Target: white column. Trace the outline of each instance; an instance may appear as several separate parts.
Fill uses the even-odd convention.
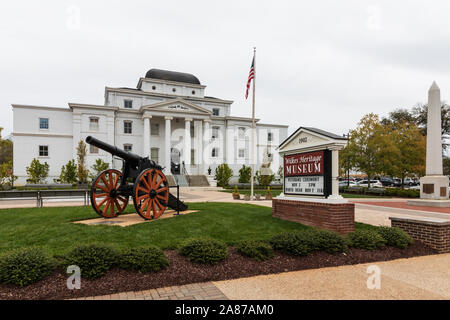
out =
[[[171,175],[171,120],[174,118],[166,116],[165,119],[165,174],[167,175]]]
[[[207,170],[210,165],[210,158],[211,154],[210,153],[210,140],[211,136],[210,127],[210,119],[205,119],[204,121],[204,125],[205,127],[203,133],[203,152],[202,157],[204,161],[203,161],[205,165],[205,170]]]
[[[427,134],[426,157],[426,176],[432,176],[434,175],[439,176],[443,176],[442,151],[441,120],[441,105],[440,90],[435,81],[429,90],[427,121]]]
[[[225,138],[225,152],[226,162],[230,167],[235,164],[235,148],[236,140],[235,142],[236,127],[232,125],[227,125],[226,129]]]
[[[203,174],[205,173],[200,170],[202,170],[202,166],[203,160],[202,162],[202,157],[203,143],[202,122],[201,120],[199,121],[194,121],[195,139],[194,138],[195,144],[195,148],[194,146],[195,152],[195,164],[197,165],[198,171],[197,169],[197,174]]]
[[[343,199],[343,197],[339,195],[339,179],[338,181],[339,175],[339,150],[337,149],[332,149],[332,165],[331,163],[332,169],[332,184],[331,188],[332,194],[327,198],[330,199]]]
[[[184,160],[186,168],[186,170],[189,174],[191,155],[191,133],[190,129],[192,118],[185,118],[185,135],[184,140],[185,138],[184,149]]]
[[[144,116],[144,121],[143,140],[143,156],[145,157],[149,157],[150,155],[150,120],[151,116]]]

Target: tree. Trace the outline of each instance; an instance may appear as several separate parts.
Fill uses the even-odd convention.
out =
[[[49,166],[47,162],[41,164],[39,160],[35,158],[31,161],[31,162],[29,167],[26,167],[26,171],[28,176],[28,181],[31,183],[43,183],[48,176],[49,170]]]
[[[218,166],[215,171],[215,180],[217,180],[217,185],[223,187],[227,186],[231,177],[233,176],[233,172],[231,168],[225,163]]]
[[[109,164],[105,162],[100,158],[99,158],[95,160],[95,164],[91,166],[91,168],[93,172],[89,176],[92,180],[96,178],[100,172],[101,172],[108,169],[109,168]]]
[[[423,175],[425,171],[426,145],[426,137],[422,135],[421,131],[416,124],[405,121],[397,123],[395,127],[391,126],[385,126],[385,129],[389,134],[396,149],[391,161],[392,161],[392,165],[390,174],[401,178],[403,188],[403,186],[405,177],[412,174]]]
[[[18,177],[13,174],[13,170],[12,161],[9,161],[9,162],[1,164],[0,167],[0,183],[3,189],[7,189],[15,187],[14,186],[14,182]]]
[[[444,157],[443,160],[443,174],[446,175],[450,175],[450,157]]]
[[[61,183],[68,183],[72,184],[77,182],[77,167],[74,160],[72,158],[67,164],[62,166],[61,171],[59,178]]]
[[[251,168],[249,165],[248,167],[244,164],[240,170],[239,171],[239,183],[250,183],[251,175]]]
[[[278,176],[279,176],[280,180],[282,180],[284,176],[284,169],[282,165],[280,165],[277,172]]]
[[[0,127],[0,164],[12,162],[13,158],[13,145],[12,141],[3,139],[2,140],[1,133],[3,129],[4,128]]]
[[[78,181],[81,182],[86,182],[89,172],[86,166],[85,160],[87,152],[87,148],[86,145],[83,140],[80,140],[77,147],[77,151],[78,165],[77,169]]]
[[[358,124],[357,128],[350,132],[350,138],[347,145],[346,150],[350,155],[354,168],[365,173],[368,177],[368,185],[370,188],[370,181],[376,174],[389,172],[392,167],[392,157],[396,151],[391,139],[389,139],[389,134],[385,130],[379,119],[378,115],[371,113],[363,117]]]
[[[255,178],[257,182],[258,185],[261,186],[267,187],[268,186],[273,182],[275,178],[275,174],[267,175],[263,175],[258,171],[256,171],[255,174]]]

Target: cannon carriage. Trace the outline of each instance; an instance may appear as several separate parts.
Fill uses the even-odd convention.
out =
[[[143,218],[147,220],[156,219],[160,217],[168,207],[172,209],[182,211],[187,210],[187,205],[171,194],[169,190],[169,184],[162,167],[147,157],[141,157],[135,154],[123,150],[103,142],[91,136],[87,136],[86,142],[113,155],[123,159],[123,168],[122,172],[115,169],[108,169],[102,172],[93,180],[91,188],[91,203],[94,210],[101,216],[107,218],[112,218],[117,216],[123,212],[128,204],[130,196],[132,197],[136,212]]]

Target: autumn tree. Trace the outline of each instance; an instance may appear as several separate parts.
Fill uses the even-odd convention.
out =
[[[86,161],[87,149],[86,145],[83,140],[80,140],[77,147],[77,159],[78,157],[77,169],[78,181],[81,182],[86,182],[88,177],[89,172],[86,166]]]

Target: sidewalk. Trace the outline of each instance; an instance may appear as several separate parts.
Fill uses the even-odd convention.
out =
[[[123,293],[113,295],[83,298],[81,299],[95,300],[99,299],[126,300],[144,299],[149,300],[192,300],[215,299],[248,300],[252,299],[261,300],[306,300],[325,299],[348,300],[361,299],[366,300],[383,299],[394,300],[417,299],[450,299],[450,254],[443,254],[382,262],[298,271],[245,278],[156,289],[144,291]],[[367,289],[367,280],[371,274],[367,273],[367,268],[374,265],[379,267],[381,272],[381,289]]]

